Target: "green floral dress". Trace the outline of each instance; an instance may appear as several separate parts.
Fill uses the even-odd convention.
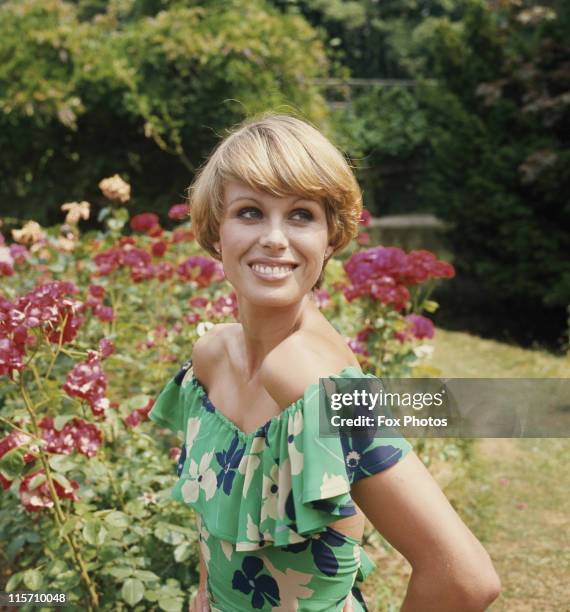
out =
[[[358,585],[374,567],[358,541],[331,528],[329,523],[357,513],[350,494],[351,483],[392,466],[409,452],[411,445],[401,437],[380,438],[339,434],[333,437],[319,436],[319,384],[309,385],[303,396],[254,432],[246,434],[212,405],[203,386],[193,373],[192,363],[189,359],[161,392],[150,413],[151,419],[181,436],[184,442],[177,471],[179,477],[171,496],[196,510],[201,551],[208,569],[208,589],[211,610],[225,612],[274,611],[341,611],[349,594],[355,611],[367,610]],[[348,367],[329,379],[375,377],[354,367]]]

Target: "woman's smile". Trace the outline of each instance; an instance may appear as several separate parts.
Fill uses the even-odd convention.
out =
[[[255,276],[267,281],[279,281],[287,278],[293,275],[293,271],[297,267],[297,264],[275,264],[253,263],[248,265]]]

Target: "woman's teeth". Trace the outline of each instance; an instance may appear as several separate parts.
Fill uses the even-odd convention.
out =
[[[254,264],[250,267],[256,272],[263,275],[270,276],[286,276],[293,270],[293,266],[267,266],[259,264]]]

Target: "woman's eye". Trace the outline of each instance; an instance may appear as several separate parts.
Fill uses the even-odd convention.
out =
[[[262,214],[260,210],[254,207],[244,207],[238,211],[237,216],[244,219],[248,220],[252,219],[259,218]],[[309,221],[313,219],[313,214],[309,210],[303,209],[297,209],[290,215],[294,218],[296,217],[304,221]]]
[[[260,212],[259,210],[253,207],[246,207],[239,210],[237,216],[242,218],[249,219],[256,218],[254,217],[261,213]],[[253,216],[251,216],[251,213],[253,213]]]
[[[294,211],[294,216],[300,216],[302,220],[312,220],[313,216],[311,212],[305,209],[301,209]]]

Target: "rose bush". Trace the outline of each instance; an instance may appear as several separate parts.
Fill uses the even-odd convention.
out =
[[[54,229],[28,225],[13,232],[11,245],[0,233],[2,289],[0,296],[0,452],[0,538],[7,543],[0,562],[3,589],[63,590],[73,605],[93,610],[153,609],[182,610],[198,581],[196,534],[191,511],[169,499],[170,487],[175,483],[180,440],[148,423],[148,415],[158,391],[188,356],[195,341],[213,324],[238,318],[236,295],[225,281],[221,264],[204,255],[194,239],[186,204],[174,204],[168,216],[178,227],[164,230],[157,215],[146,212],[129,220],[133,235],[122,235],[129,219],[126,206],[130,189],[118,176],[100,186],[111,202],[98,213],[106,231],[81,234],[77,226],[90,207],[82,201],[81,212]],[[433,325],[420,312],[433,312],[437,305],[428,299],[435,280],[452,276],[454,268],[425,251],[406,253],[390,246],[361,250],[362,233],[343,260],[330,261],[325,286],[314,295],[318,305],[351,345],[365,370],[381,376],[409,375],[419,363],[418,341],[433,337]],[[72,235],[62,243],[62,231]],[[370,217],[363,214],[363,228]],[[67,216],[75,208],[66,205]]]

